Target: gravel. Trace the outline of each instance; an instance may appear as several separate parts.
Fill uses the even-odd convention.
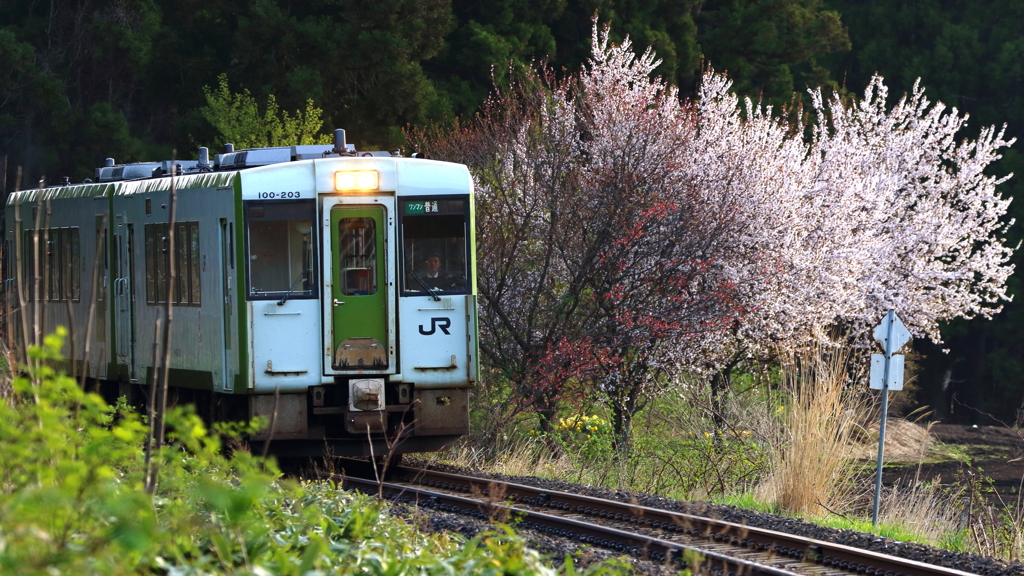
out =
[[[568,555],[578,569],[600,562],[623,562],[630,565],[635,573],[656,576],[678,575],[678,569],[652,562],[624,556],[618,553],[585,544],[580,544],[570,539],[553,537],[533,530],[517,529],[517,533],[525,538],[528,546],[547,556],[554,565],[560,566]],[[392,504],[392,513],[411,522],[421,530],[428,532],[455,532],[469,539],[494,528],[490,522],[464,515],[436,511],[425,508],[415,509],[409,506]]]
[[[661,509],[680,512],[812,538],[942,566],[985,576],[1005,575],[1024,576],[1024,563],[1003,561],[998,559],[971,554],[954,552],[912,542],[902,542],[867,533],[823,527],[803,520],[704,502],[687,502],[649,494],[602,488],[549,479],[525,476],[510,476],[446,465],[431,464],[408,458],[407,465],[516,483],[552,490],[609,499]],[[581,547],[574,542],[537,534],[527,534],[532,546],[559,559],[568,554],[587,555],[586,563],[620,556],[603,550]],[[471,536],[488,527],[485,522],[456,515],[440,513],[430,516],[431,528],[437,530],[450,530]],[[664,566],[636,560],[633,565],[640,572],[650,574],[663,574]]]

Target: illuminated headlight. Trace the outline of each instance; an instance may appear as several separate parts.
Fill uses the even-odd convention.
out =
[[[335,173],[335,191],[365,191],[376,190],[379,186],[379,174],[375,171],[340,171]]]

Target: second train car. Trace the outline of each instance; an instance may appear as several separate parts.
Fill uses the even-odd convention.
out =
[[[261,415],[274,423],[247,440],[258,449],[270,439],[273,453],[294,456],[395,454],[439,450],[469,431],[468,395],[478,379],[473,186],[466,166],[381,152],[356,153],[337,130],[334,145],[228,150],[210,160],[203,148],[198,161],[113,164],[96,169],[95,181],[22,191],[9,195],[6,210],[6,289],[13,307],[12,330],[38,317],[45,332],[62,325],[72,329],[66,354],[76,367],[114,394],[142,399],[154,374],[155,327],[169,299],[173,308],[170,345],[170,401],[191,402],[208,421],[246,420]],[[171,190],[175,192],[174,246],[169,245]],[[175,255],[177,273],[168,284],[169,257]],[[90,308],[96,317],[89,330]]]

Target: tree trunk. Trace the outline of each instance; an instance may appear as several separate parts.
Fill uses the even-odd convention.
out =
[[[633,415],[626,411],[616,411],[613,421],[613,447],[616,459],[622,462],[628,456],[631,447],[630,436]]]
[[[557,416],[557,411],[553,403],[544,398],[540,398],[536,403],[539,422],[545,443],[552,456],[557,457],[561,456],[564,452],[563,448],[557,437],[557,431],[555,425],[555,420]]]
[[[724,367],[715,373],[710,382],[710,399],[713,425],[713,442],[716,453],[722,451],[724,443],[724,436],[728,406],[728,401],[731,390],[731,372],[739,363],[739,359],[732,359]]]
[[[616,460],[624,461],[629,454],[631,447],[630,439],[632,422],[637,411],[637,405],[634,392],[628,396],[626,400],[615,399],[612,406],[613,410],[612,423],[613,432],[612,445]]]

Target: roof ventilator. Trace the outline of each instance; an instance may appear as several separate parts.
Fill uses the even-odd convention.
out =
[[[195,166],[190,167],[188,170],[191,172],[198,172],[202,173],[207,172],[212,172],[214,169],[209,160],[209,150],[205,147],[200,147],[198,151],[199,159]]]
[[[95,182],[106,182],[163,177],[172,173],[179,175],[211,172],[225,170],[237,170],[294,161],[309,160],[333,157],[402,157],[402,150],[357,152],[355,146],[346,142],[345,130],[337,128],[334,132],[334,145],[303,145],[257,148],[236,150],[233,143],[224,143],[224,153],[214,155],[212,163],[208,148],[202,146],[198,151],[198,160],[182,161],[143,162],[120,165],[116,164],[114,158],[106,158],[104,166],[95,170]],[[425,157],[420,152],[412,157]]]

